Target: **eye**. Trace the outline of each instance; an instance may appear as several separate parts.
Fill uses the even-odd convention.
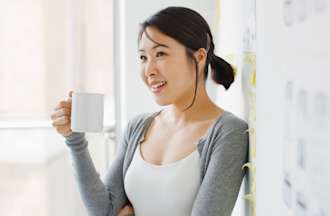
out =
[[[161,51],[160,51],[156,53],[156,57],[165,56],[167,54]]]
[[[147,59],[146,56],[142,55],[140,55],[140,59],[141,61],[145,61]]]

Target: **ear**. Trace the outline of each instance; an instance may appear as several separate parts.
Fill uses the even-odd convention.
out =
[[[206,61],[207,57],[207,52],[205,48],[201,48],[196,51],[195,50],[194,56],[196,60],[198,65],[199,71],[204,71]]]
[[[201,48],[197,50],[197,52],[196,50],[194,54],[195,58],[196,59],[198,64],[202,63],[200,62],[204,62],[206,61],[207,53],[206,49],[205,48]]]

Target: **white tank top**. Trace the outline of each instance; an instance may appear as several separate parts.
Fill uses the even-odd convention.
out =
[[[144,160],[141,155],[140,144],[139,144],[136,149],[131,163],[127,171],[124,181],[124,185],[127,196],[134,208],[135,214],[137,216],[187,216],[191,214],[192,207],[200,185],[200,157],[197,149],[185,158],[172,163],[161,165],[152,164]]]

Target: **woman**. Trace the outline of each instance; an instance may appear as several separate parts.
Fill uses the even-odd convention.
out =
[[[117,150],[116,156],[103,181],[95,169],[87,148],[88,143],[83,133],[72,132],[70,128],[71,100],[61,101],[52,115],[53,125],[59,133],[63,135],[72,155],[74,169],[83,201],[90,215],[104,216],[108,215],[167,216],[177,216],[191,215],[195,216],[230,215],[234,206],[244,174],[241,167],[247,161],[248,144],[247,123],[230,112],[219,107],[211,101],[206,91],[205,84],[208,73],[208,66],[211,66],[213,80],[228,89],[234,80],[233,68],[222,59],[214,54],[214,46],[212,34],[208,25],[201,15],[191,9],[180,7],[169,7],[160,11],[142,23],[138,38],[141,78],[153,94],[157,104],[167,107],[155,113],[144,113],[130,120],[125,130],[123,139]]]

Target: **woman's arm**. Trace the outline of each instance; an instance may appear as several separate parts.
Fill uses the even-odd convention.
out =
[[[85,138],[85,133],[74,133],[66,138],[65,142],[70,147],[74,170],[74,175],[78,183],[78,187],[84,204],[89,216],[116,216],[120,209],[128,202],[124,191],[123,178],[123,162],[128,140],[128,127],[126,127],[123,140],[118,146],[118,150],[116,152],[116,156],[111,165],[105,177],[105,181],[102,181],[99,174],[95,168],[87,147],[89,142]]]
[[[242,125],[238,127],[233,125],[232,129],[224,133],[216,139],[212,154],[204,177],[194,203],[191,215],[194,216],[206,215],[211,216],[230,216],[238,196],[241,183],[245,173],[242,169],[243,164],[246,163],[248,156],[248,134],[246,131],[248,127],[246,124],[239,124]]]

